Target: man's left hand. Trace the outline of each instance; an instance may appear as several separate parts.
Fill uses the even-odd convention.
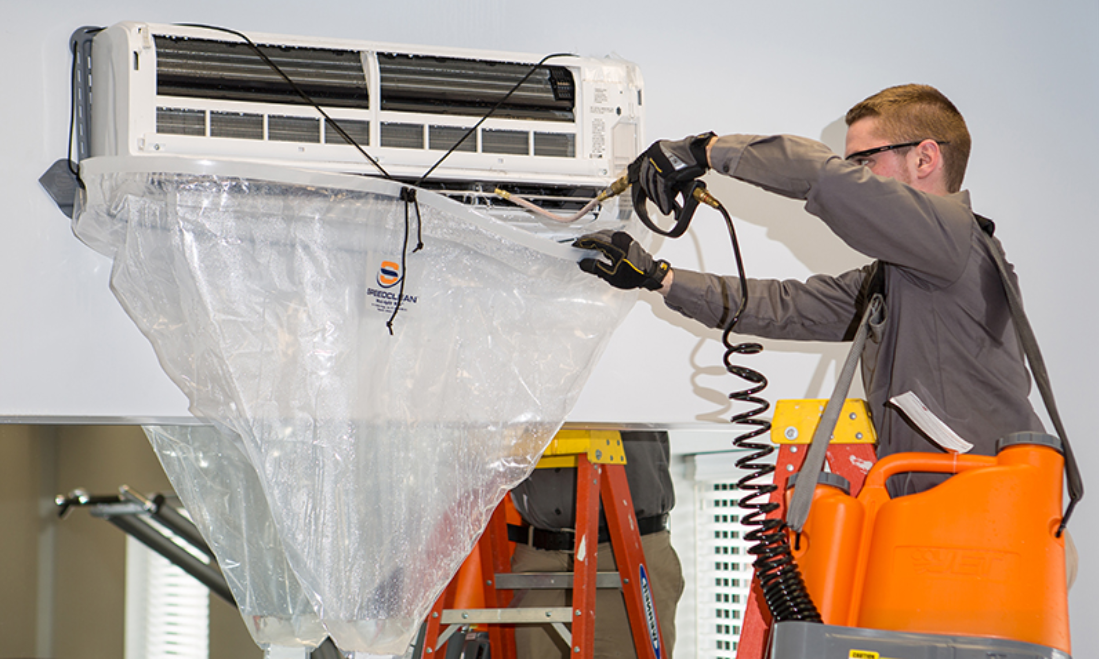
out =
[[[583,249],[599,250],[609,261],[591,258],[580,261],[579,266],[582,270],[598,276],[617,288],[628,290],[644,287],[649,290],[656,290],[660,288],[670,269],[669,263],[662,260],[655,260],[628,233],[605,230],[583,236],[574,241],[573,246]]]

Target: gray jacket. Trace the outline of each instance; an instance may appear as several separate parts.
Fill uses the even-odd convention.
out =
[[[1028,400],[1030,384],[997,269],[981,237],[966,191],[946,196],[928,195],[896,180],[875,176],[866,168],[843,160],[820,142],[792,136],[731,135],[719,138],[712,148],[711,161],[717,171],[787,197],[804,200],[806,210],[823,221],[852,248],[883,263],[886,295],[886,316],[882,327],[875,328],[862,356],[862,376],[879,438],[878,457],[900,452],[939,450],[887,402],[891,397],[911,390],[959,435],[976,446],[973,453],[992,455],[996,439],[1014,431],[1043,429]],[[833,276],[814,276],[805,281],[748,280],[749,303],[735,330],[739,333],[777,339],[850,341],[865,302],[862,292],[870,267]],[[721,277],[674,268],[674,282],[666,298],[667,306],[712,327],[720,327],[739,301],[739,284],[735,277]]]

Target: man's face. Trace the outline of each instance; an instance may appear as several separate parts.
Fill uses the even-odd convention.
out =
[[[867,167],[876,175],[895,179],[912,186],[914,179],[914,173],[908,157],[912,152],[911,146],[880,152],[855,159]],[[876,117],[866,117],[855,122],[849,126],[846,135],[845,156],[889,145],[889,141],[877,136],[876,126],[878,121]]]

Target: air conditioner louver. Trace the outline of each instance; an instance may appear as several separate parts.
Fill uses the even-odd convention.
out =
[[[469,116],[481,116],[507,95],[517,82],[527,75],[531,65],[387,53],[378,53],[381,90],[381,109],[405,112],[425,112]],[[575,95],[572,74],[567,68],[556,66],[543,66],[518,87],[492,114],[498,118],[572,121],[575,117],[573,103]]]
[[[309,105],[305,99],[245,43],[157,36],[155,40],[157,56],[157,94],[164,96],[211,98],[226,100]],[[324,106],[368,108],[368,93],[360,52],[284,46],[258,45],[260,49],[309,96]]]

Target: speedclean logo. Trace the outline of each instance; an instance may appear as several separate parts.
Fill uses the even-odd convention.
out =
[[[387,314],[391,314],[400,302],[403,309],[410,310],[418,301],[418,295],[413,291],[401,291],[395,287],[403,282],[404,273],[400,264],[394,260],[381,260],[376,273],[376,279],[377,287],[367,286],[366,292],[369,305],[379,312]],[[406,287],[410,286],[410,282],[405,282],[402,286]]]
[[[377,283],[384,288],[391,288],[400,282],[401,278],[401,268],[398,263],[391,261],[383,261],[380,266],[377,276]]]

